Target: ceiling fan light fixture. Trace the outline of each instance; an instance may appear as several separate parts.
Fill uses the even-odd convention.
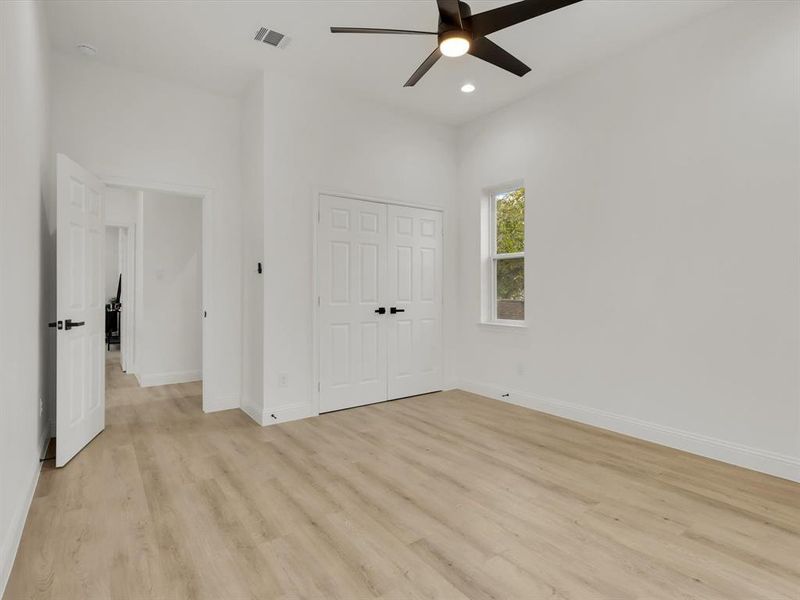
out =
[[[437,45],[406,82],[403,87],[414,87],[442,57],[459,57],[467,54],[484,61],[518,77],[522,77],[531,71],[530,67],[485,36],[582,1],[578,0],[520,0],[475,14],[464,0],[435,0],[439,14],[437,31],[359,27],[331,27],[330,32],[336,34],[364,34],[423,35],[438,36]],[[461,89],[465,93],[471,92]]]
[[[460,91],[466,94],[470,94],[474,92],[476,90],[476,86],[472,83],[465,83],[465,84],[461,86]]]
[[[442,34],[439,41],[439,49],[444,56],[451,57],[459,57],[464,55],[470,50],[470,38],[466,32],[458,30]]]

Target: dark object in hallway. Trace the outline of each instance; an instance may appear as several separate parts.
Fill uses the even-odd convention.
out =
[[[121,321],[121,304],[120,300],[121,296],[121,279],[122,275],[120,274],[119,278],[116,298],[111,300],[106,306],[105,333],[105,340],[109,351],[112,344],[121,345],[121,329],[120,325]]]

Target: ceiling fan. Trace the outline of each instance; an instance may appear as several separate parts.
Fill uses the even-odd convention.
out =
[[[582,0],[525,0],[473,15],[468,4],[458,0],[437,0],[439,14],[438,31],[401,30],[395,29],[347,27],[331,27],[331,33],[397,34],[402,35],[438,35],[438,46],[420,66],[406,83],[405,87],[414,86],[442,56],[457,57],[467,53],[508,71],[520,77],[528,73],[532,69],[484,36],[575,3]]]

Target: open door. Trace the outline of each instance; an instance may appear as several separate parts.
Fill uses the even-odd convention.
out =
[[[104,312],[105,308],[103,259],[105,230],[104,217],[104,186],[100,180],[64,155],[58,154],[57,159],[57,319],[57,346],[56,467],[62,467],[104,429],[105,417]]]

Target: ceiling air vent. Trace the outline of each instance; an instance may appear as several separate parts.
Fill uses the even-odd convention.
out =
[[[261,27],[254,36],[255,41],[262,42],[277,48],[283,48],[288,44],[289,38],[283,34],[274,30],[271,30],[265,27]]]

